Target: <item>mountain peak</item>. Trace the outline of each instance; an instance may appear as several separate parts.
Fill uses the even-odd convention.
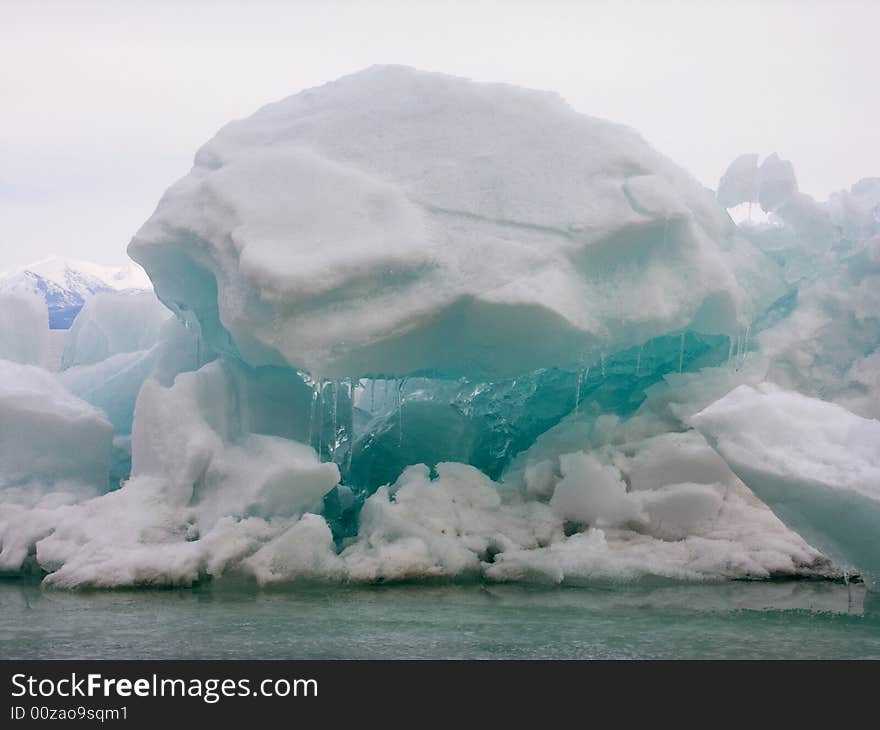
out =
[[[49,310],[50,328],[55,329],[68,329],[87,298],[98,292],[129,289],[148,289],[152,285],[143,269],[132,261],[121,267],[113,267],[51,255],[0,276],[0,290],[28,291],[37,293],[45,300]]]

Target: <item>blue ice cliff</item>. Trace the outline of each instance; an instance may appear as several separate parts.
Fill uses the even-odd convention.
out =
[[[867,180],[821,204],[798,191],[793,167],[777,157],[742,156],[727,171],[715,196],[626,127],[578,114],[556,95],[395,67],[375,67],[264,107],[248,119],[229,124],[197,152],[193,169],[169,189],[127,249],[153,280],[156,295],[106,292],[85,305],[70,333],[58,377],[34,367],[30,337],[12,319],[0,395],[1,449],[17,468],[0,467],[0,570],[42,570],[54,586],[185,584],[231,574],[269,583],[302,579],[372,581],[433,577],[570,582],[655,576],[692,580],[793,575],[836,576],[852,568],[871,578],[878,561],[880,341],[880,184]],[[45,455],[31,473],[14,453],[25,436]]]

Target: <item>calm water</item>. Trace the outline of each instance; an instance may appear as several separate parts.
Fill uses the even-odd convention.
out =
[[[0,658],[666,658],[880,658],[880,600],[860,586],[815,581],[741,582],[703,585],[662,584],[553,589],[505,585],[409,585],[366,587],[306,587],[265,592],[248,586],[217,585],[192,589],[67,592],[45,589],[32,580],[0,579]]]

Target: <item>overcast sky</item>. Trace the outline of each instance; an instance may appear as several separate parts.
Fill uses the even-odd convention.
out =
[[[821,198],[866,176],[880,176],[880,2],[776,1],[613,2],[366,0],[348,2],[188,1],[165,2],[0,0],[0,271],[53,253],[110,264],[123,263],[128,240],[153,210],[164,189],[189,169],[194,151],[228,120],[246,116],[264,104],[376,63],[400,63],[488,81],[503,81],[558,91],[579,111],[626,123],[712,188],[731,159],[743,152],[778,153],[793,161],[802,189]]]

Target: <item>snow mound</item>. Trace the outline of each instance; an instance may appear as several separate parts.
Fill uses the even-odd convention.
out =
[[[579,114],[553,94],[382,65],[264,107],[249,119],[229,124],[198,152],[192,172],[172,187],[129,246],[129,254],[148,271],[160,298],[174,311],[194,314],[212,347],[239,355],[251,365],[287,365],[324,377],[409,374],[415,372],[496,376],[595,360],[602,351],[614,352],[678,329],[728,333],[745,323],[775,290],[774,266],[741,237],[708,191],[625,127]]]

